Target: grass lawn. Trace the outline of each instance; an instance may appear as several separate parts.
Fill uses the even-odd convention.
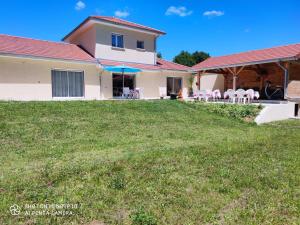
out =
[[[197,224],[300,224],[300,121],[289,121],[260,126],[235,119],[231,119],[208,112],[199,105],[172,101],[116,101],[98,102],[36,102],[24,103],[0,102],[0,224],[90,224],[133,224],[137,225],[172,224],[184,225]],[[60,203],[80,204],[72,216],[27,216],[22,214],[25,204]],[[21,214],[15,217],[10,214],[9,207],[14,204],[21,206]]]

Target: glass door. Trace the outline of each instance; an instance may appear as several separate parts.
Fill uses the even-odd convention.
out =
[[[180,91],[182,88],[182,78],[178,77],[167,77],[167,96],[170,96],[172,94],[178,95]]]
[[[114,74],[112,75],[113,81],[113,97],[121,97],[123,93],[123,85],[124,83],[124,87],[128,87],[131,91],[132,90],[135,88],[135,75],[129,75],[123,74],[125,75],[119,74]]]

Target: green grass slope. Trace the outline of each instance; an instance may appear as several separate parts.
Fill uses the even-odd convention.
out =
[[[299,224],[300,199],[300,121],[290,121],[261,126],[223,117],[210,113],[197,104],[190,104],[173,101],[108,101],[104,102],[32,102],[28,103],[0,102],[0,224],[90,224],[93,220],[95,224],[218,224]],[[24,208],[25,204],[80,203],[73,216],[12,216],[8,208],[15,203]]]

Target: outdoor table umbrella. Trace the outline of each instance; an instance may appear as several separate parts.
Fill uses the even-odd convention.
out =
[[[123,65],[119,65],[121,66],[110,66],[104,67],[104,70],[111,72],[120,73],[122,73],[123,85],[123,90],[124,88],[124,73],[135,73],[143,71],[137,68],[130,67]]]

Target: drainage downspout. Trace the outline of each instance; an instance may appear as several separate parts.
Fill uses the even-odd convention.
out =
[[[98,69],[100,70],[99,75],[99,97],[101,101],[102,98],[102,89],[101,87],[102,83],[102,79],[101,79],[103,71],[103,67],[98,59],[97,60],[97,66],[96,64],[97,69]]]
[[[287,97],[287,90],[289,78],[289,73],[288,69],[281,65],[280,62],[277,62],[278,66],[284,71],[284,99],[287,99],[288,95]]]

